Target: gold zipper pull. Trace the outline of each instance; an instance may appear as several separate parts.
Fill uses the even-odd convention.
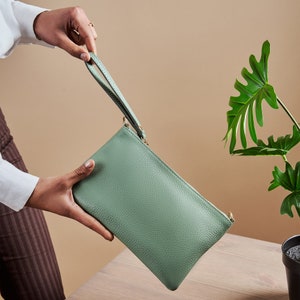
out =
[[[228,217],[233,224],[235,221],[234,217],[232,212],[228,212]]]

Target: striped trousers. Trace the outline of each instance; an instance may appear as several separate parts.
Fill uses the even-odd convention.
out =
[[[61,278],[55,254],[47,226],[42,211],[30,208],[25,208],[18,212],[14,211],[0,203],[0,289],[2,297],[6,300],[58,300],[65,299]],[[7,160],[23,171],[27,171],[23,161],[15,145],[12,137],[5,121],[4,116],[0,108],[0,149],[3,159]]]

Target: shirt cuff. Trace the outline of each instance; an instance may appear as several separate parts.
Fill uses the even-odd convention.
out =
[[[30,43],[50,46],[50,45],[42,41],[37,39],[35,33],[33,29],[33,25],[34,21],[37,16],[37,15],[46,10],[47,9],[43,8],[23,3],[24,2],[17,1],[13,1],[12,4],[15,17],[20,27],[21,35],[20,43],[24,43],[26,44]]]
[[[23,208],[34,190],[36,186],[39,179],[38,177],[29,174],[21,171],[5,160],[0,157],[0,202],[14,210],[18,211]]]

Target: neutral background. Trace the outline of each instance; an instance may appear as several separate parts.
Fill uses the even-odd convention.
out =
[[[229,97],[238,93],[232,88],[236,78],[241,79],[240,72],[243,67],[248,67],[248,56],[253,53],[259,58],[262,44],[267,38],[271,44],[269,79],[279,96],[299,120],[300,116],[300,83],[299,78],[300,56],[300,2],[290,0],[240,1],[156,0],[150,1],[128,0],[43,1],[31,0],[33,4],[54,8],[76,5],[82,6],[94,24],[99,36],[97,43],[99,54],[138,116],[147,132],[151,148],[206,197],[225,212],[232,211],[237,221],[229,232],[281,243],[284,239],[299,232],[299,217],[292,219],[279,213],[281,202],[286,194],[283,190],[267,191],[274,165],[285,167],[281,158],[253,158],[231,157],[222,140],[227,129],[226,116]],[[121,126],[122,116],[90,76],[83,63],[60,50],[34,46],[21,46],[8,59],[0,61],[1,106],[29,169],[31,173],[41,176],[50,176],[66,173],[81,164]],[[116,240],[111,243],[103,241],[99,236],[73,221],[47,213],[47,218],[61,269],[67,295],[76,289],[122,249],[122,244]],[[273,111],[264,105],[265,123],[264,136],[291,133],[292,124],[281,110]],[[289,158],[293,164],[299,159],[297,148]]]

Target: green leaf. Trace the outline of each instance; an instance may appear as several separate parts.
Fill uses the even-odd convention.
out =
[[[298,215],[300,218],[300,192],[294,192],[290,194],[283,200],[280,211],[281,214],[287,214],[291,217],[293,217],[292,207],[294,206],[296,209]]]
[[[280,210],[281,214],[287,214],[291,217],[293,217],[292,206],[295,206],[297,212],[300,217],[300,162],[297,162],[294,170],[291,165],[286,161],[286,169],[284,173],[280,171],[278,167],[275,167],[273,173],[273,180],[270,185],[268,190],[270,191],[280,186],[292,192],[283,200]]]
[[[297,163],[294,170],[291,165],[287,162],[286,163],[286,168],[285,172],[281,172],[279,168],[275,167],[273,172],[272,173],[273,175],[273,179],[270,186],[269,187],[269,191],[274,189],[279,186],[282,186],[283,188],[292,192],[300,192],[300,162],[297,162]]]
[[[254,55],[250,55],[249,62],[252,72],[251,74],[245,67],[241,73],[242,77],[246,80],[247,85],[242,84],[240,81],[236,80],[234,87],[241,94],[235,98],[234,96],[230,97],[229,105],[232,107],[227,113],[227,118],[228,128],[224,139],[227,141],[230,139],[230,145],[229,149],[230,153],[233,153],[236,144],[238,131],[240,130],[240,137],[243,148],[247,148],[246,128],[248,123],[249,132],[252,140],[257,143],[256,131],[255,127],[254,116],[259,125],[263,127],[263,120],[262,101],[265,100],[272,108],[277,109],[278,107],[277,98],[272,86],[268,84],[268,59],[270,52],[270,45],[268,41],[265,41],[262,47],[261,57],[259,63],[256,59]]]
[[[273,136],[268,137],[268,144],[265,144],[262,140],[258,140],[257,142],[257,146],[244,149],[239,149],[232,152],[234,154],[238,154],[242,156],[250,156],[277,155],[284,156],[295,146],[300,142],[300,132],[295,125],[294,127],[293,125],[293,134],[291,135],[289,134],[285,136],[279,137],[275,142]]]

